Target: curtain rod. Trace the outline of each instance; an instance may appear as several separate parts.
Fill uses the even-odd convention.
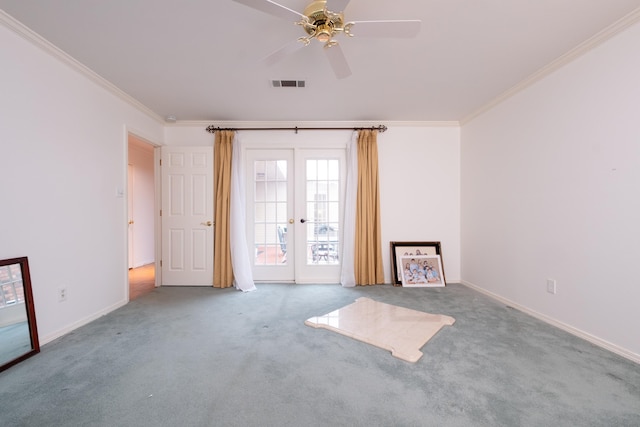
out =
[[[217,131],[252,131],[256,130],[265,131],[272,131],[293,130],[297,134],[301,130],[372,130],[376,130],[381,133],[385,132],[388,128],[384,125],[369,127],[292,127],[270,128],[226,128],[216,127],[211,125],[206,128],[206,131],[213,134]]]

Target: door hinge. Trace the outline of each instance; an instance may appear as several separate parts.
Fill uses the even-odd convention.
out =
[[[160,267],[162,267],[162,260],[160,260]]]
[[[162,208],[160,211],[160,216],[162,216]]]
[[[162,165],[162,159],[159,159],[159,163],[161,167]]]

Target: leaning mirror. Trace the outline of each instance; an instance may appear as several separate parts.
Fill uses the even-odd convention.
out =
[[[28,261],[27,257],[0,260],[0,372],[39,352],[39,345],[32,292]]]

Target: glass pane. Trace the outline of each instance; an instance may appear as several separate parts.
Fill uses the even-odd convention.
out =
[[[256,179],[254,183],[256,205],[254,209],[254,239],[255,251],[254,264],[259,265],[286,265],[286,227],[287,215],[287,160],[268,160],[266,161],[256,161],[254,165]]]
[[[318,181],[317,184],[317,193],[315,199],[316,200],[327,200],[328,198],[327,182],[325,181]]]
[[[275,163],[277,164],[278,178],[278,179],[282,181],[286,181],[287,179],[287,162],[284,160],[279,160]]]
[[[336,202],[332,202],[328,204],[328,215],[327,217],[329,222],[334,223],[339,223],[339,204]]]
[[[307,264],[339,264],[338,248],[340,243],[338,238],[339,210],[339,160],[316,159],[307,161],[306,205],[307,233]]]
[[[328,184],[328,189],[327,191],[328,195],[327,199],[331,201],[338,201],[339,199],[339,189],[338,185],[339,185],[338,181],[330,181]]]
[[[278,243],[276,227],[276,224],[270,223],[272,224],[265,224],[266,236],[265,234],[266,243],[269,244],[273,244]]]
[[[254,214],[255,218],[263,218],[265,214],[265,208],[264,203],[255,203],[254,206]]]
[[[264,244],[265,242],[265,236],[266,236],[264,224],[255,224],[254,229],[255,243],[258,244]]]
[[[287,241],[287,226],[282,224],[278,226],[278,239],[280,248],[280,262],[286,264]]]
[[[265,162],[263,161],[258,161],[254,162],[254,167],[255,181],[264,181],[265,177]]]
[[[256,182],[254,186],[254,199],[256,202],[260,202],[265,200],[265,186],[264,182]]]
[[[273,201],[277,200],[277,192],[276,194],[277,184],[274,182],[266,182],[266,196],[265,196],[267,201]]]
[[[286,181],[279,181],[281,182],[277,182],[276,186],[277,188],[276,193],[276,197],[278,201],[285,202],[287,201],[287,185]]]
[[[315,179],[322,180],[326,180],[328,177],[328,161],[323,159],[316,161],[318,162],[317,167],[317,178]]]
[[[329,170],[328,171],[328,179],[331,180],[339,180],[339,161],[337,160],[330,160],[328,166]]]
[[[277,208],[276,221],[280,223],[286,223],[288,218],[287,217],[287,204],[285,203],[277,203],[276,208]],[[284,228],[286,229],[286,225]]]
[[[274,203],[266,203],[266,212],[264,218],[265,218],[265,222],[275,222],[277,218],[276,217],[276,204]]]
[[[276,170],[277,162],[275,161],[266,161],[266,180],[268,181],[272,181],[276,180],[277,175]]]
[[[307,160],[306,165],[306,172],[307,180],[313,180],[317,179],[317,165],[315,160]]]
[[[307,205],[306,214],[305,219],[309,222],[314,222],[315,220],[315,206],[316,206],[315,202],[308,202]]]
[[[316,200],[317,187],[317,183],[316,181],[309,180],[308,179],[307,184],[306,201],[312,201]]]

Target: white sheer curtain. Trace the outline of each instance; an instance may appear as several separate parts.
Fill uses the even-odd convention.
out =
[[[345,202],[343,242],[341,280],[342,287],[355,287],[355,268],[354,264],[355,258],[355,235],[356,213],[357,177],[358,160],[357,149],[357,141],[358,133],[354,132],[348,145],[346,154],[347,162]]]
[[[251,263],[246,238],[246,219],[244,157],[244,151],[236,133],[233,141],[231,181],[230,208],[230,239],[231,261],[233,269],[235,288],[244,292],[254,291],[256,288],[253,280]]]

